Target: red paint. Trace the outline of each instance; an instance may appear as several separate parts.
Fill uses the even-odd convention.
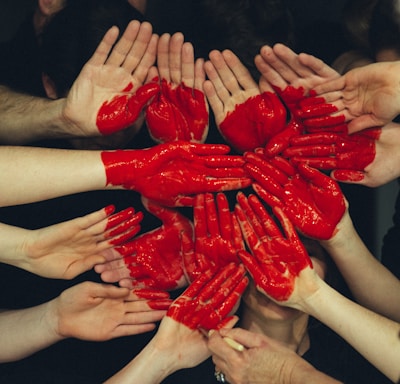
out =
[[[245,251],[240,251],[239,256],[252,276],[257,286],[276,301],[286,301],[293,292],[296,279],[305,268],[312,268],[312,263],[291,222],[280,209],[275,208],[274,213],[284,230],[281,230],[256,196],[251,194],[248,198],[242,193],[238,193],[237,198],[238,204],[235,209],[237,215],[248,246],[251,251],[252,255]]]
[[[244,188],[250,185],[251,181],[243,167],[244,161],[241,156],[224,155],[231,149],[226,145],[200,144],[179,141],[156,146],[143,150],[132,150],[102,151],[101,158],[105,169],[107,185],[121,186],[126,189],[135,190],[144,196],[167,206],[192,205],[194,201],[194,196],[199,193],[214,192]]]
[[[126,265],[130,272],[131,277],[135,279],[134,284],[142,285],[146,287],[164,290],[169,290],[176,289],[183,286],[186,282],[184,275],[183,267],[181,238],[183,233],[192,238],[193,234],[193,230],[191,221],[177,211],[165,208],[150,202],[146,202],[146,206],[149,211],[163,222],[162,226],[144,234],[136,238],[132,241],[115,248],[123,257]]]
[[[291,146],[284,151],[284,156],[290,158],[296,163],[304,163],[318,169],[327,170],[337,169],[363,171],[366,167],[374,161],[376,154],[376,142],[379,138],[381,131],[379,128],[364,131],[350,135],[346,133],[317,133],[296,137],[291,140]]]
[[[146,120],[150,134],[158,142],[169,142],[179,140],[194,142],[204,142],[208,131],[208,109],[205,97],[203,91],[188,87],[183,83],[178,86],[175,86],[164,79],[161,82],[161,86],[159,94],[154,99],[146,109]]]
[[[258,157],[254,156],[246,156],[246,160],[249,164],[245,166],[256,182],[253,187],[261,198],[268,204],[273,207],[277,206],[283,209],[287,216],[291,219],[293,223],[301,232],[310,237],[323,240],[331,237],[337,225],[344,213],[345,207],[344,198],[339,186],[334,180],[320,172],[302,163],[298,164],[296,174],[287,174],[284,168],[276,169],[277,175],[271,174],[267,175],[259,165],[260,163],[270,161],[269,159]],[[287,162],[290,169],[288,160],[281,158],[279,162]]]
[[[129,207],[119,212],[108,218],[108,221],[106,226],[106,230],[107,230],[115,226],[124,222],[129,218],[131,218],[135,211],[132,207]],[[113,208],[113,212],[115,210],[115,206],[110,206],[108,207]]]
[[[157,84],[150,83],[142,86],[133,94],[129,93],[133,88],[133,84],[129,83],[122,92],[124,94],[115,96],[110,100],[103,103],[97,114],[96,124],[101,134],[105,135],[109,135],[128,127],[134,123],[144,107],[154,95],[158,92],[159,88]]]
[[[258,147],[264,147],[271,138],[281,131],[282,131],[286,123],[286,110],[278,97],[273,93],[269,92],[265,92],[260,95],[254,96],[248,99],[243,103],[235,106],[234,111],[228,113],[226,117],[219,126],[219,130],[228,143],[234,147],[237,151],[242,152],[253,150]]]
[[[105,210],[106,215],[108,216],[115,212],[115,207],[114,205],[110,205],[104,208]]]
[[[228,264],[216,272],[208,270],[190,285],[181,296],[176,299],[167,312],[167,316],[184,325],[191,329],[197,329],[201,328],[206,330],[215,329],[228,317],[237,304],[240,298],[247,286],[248,280],[245,276],[245,270],[242,265]]]

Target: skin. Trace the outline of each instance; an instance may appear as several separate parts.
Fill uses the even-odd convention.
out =
[[[60,138],[91,137],[103,135],[96,122],[100,108],[105,102],[109,102],[115,98],[120,96],[122,91],[130,84],[134,85],[130,90],[131,97],[146,78],[148,69],[154,62],[157,42],[157,36],[153,34],[151,25],[146,22],[141,24],[137,21],[132,21],[117,42],[119,30],[115,27],[111,28],[105,35],[92,56],[83,68],[67,96],[56,100],[50,100],[26,95],[15,92],[4,86],[0,86],[0,114],[2,118],[2,123],[0,131],[0,141],[4,144],[19,145],[43,139]],[[117,120],[114,127],[108,127],[108,133],[125,128],[132,123],[128,120],[121,124],[121,120]],[[8,132],[14,132],[11,137]]]
[[[94,341],[103,341],[118,337],[137,334],[153,330],[156,322],[164,316],[166,307],[162,310],[152,310],[145,300],[141,299],[124,288],[120,288],[110,285],[104,285],[91,282],[84,282],[66,290],[58,297],[48,302],[35,307],[19,310],[0,312],[0,325],[2,329],[7,329],[2,338],[3,346],[0,356],[0,362],[16,361],[23,358],[64,339],[71,337]]]
[[[286,121],[286,112],[282,104],[271,87],[264,87],[261,91],[250,73],[231,50],[218,51],[214,50],[209,53],[209,59],[204,66],[208,79],[204,83],[203,88],[214,114],[218,129],[226,140],[231,145],[239,152],[243,152],[264,146],[272,136],[284,128]]]
[[[207,346],[207,340],[199,330],[199,326],[204,327],[212,325],[216,329],[223,327],[231,328],[238,319],[230,317],[230,313],[237,306],[238,301],[248,282],[244,274],[243,266],[239,267],[232,265],[228,265],[215,275],[211,272],[203,275],[180,296],[174,302],[161,322],[159,329],[154,337],[133,360],[106,382],[107,384],[116,383],[121,384],[136,383],[138,379],[145,384],[152,384],[159,383],[172,373],[180,369],[198,365],[210,355]],[[226,278],[226,271],[233,277],[228,280]],[[221,278],[226,280],[224,284],[221,284]],[[149,361],[153,362],[149,371]]]
[[[93,268],[93,266],[106,260],[105,254],[113,247],[124,242],[129,238],[135,235],[140,229],[141,213],[136,213],[130,208],[113,215],[114,207],[108,207],[82,217],[36,230],[29,230],[0,223],[1,232],[3,237],[2,242],[1,261],[47,278],[71,279],[84,272]]]
[[[118,282],[120,286],[124,286],[129,288],[142,286],[166,290],[172,290],[184,287],[188,284],[182,264],[183,236],[191,241],[184,246],[193,248],[193,229],[191,221],[177,211],[160,206],[147,200],[143,200],[144,205],[148,211],[162,221],[161,226],[114,248],[107,253],[107,263],[95,266],[95,271],[100,274],[103,281],[108,282]]]
[[[228,146],[174,142],[141,150],[100,151],[66,150],[15,146],[11,147],[4,146],[0,147],[0,159],[2,178],[0,185],[3,192],[0,199],[0,206],[28,203],[79,192],[108,189],[127,189],[136,191],[147,197],[169,205],[193,205],[194,194],[244,188],[251,183],[242,167],[243,161],[240,157],[228,155],[229,150]],[[155,176],[164,188],[154,192]],[[182,168],[187,170],[182,174],[175,170]],[[29,194],[26,193],[26,186],[29,186]]]
[[[161,86],[159,94],[155,97],[146,110],[146,121],[150,134],[155,141],[159,143],[181,140],[200,143],[205,142],[208,132],[208,106],[202,89],[202,85],[205,79],[205,73],[203,67],[203,59],[194,60],[194,49],[192,44],[184,41],[183,33],[177,33],[171,35],[167,33],[160,36],[157,48],[157,67],[153,67],[148,77]]]
[[[398,83],[398,72],[400,64],[398,61],[390,62],[373,63],[359,68],[353,69],[334,81],[328,82],[315,88],[315,92],[337,108],[337,112],[345,116],[346,120],[351,120],[349,123],[349,132],[356,132],[368,128],[378,126],[383,126],[393,120],[399,113],[400,91],[393,85]]]

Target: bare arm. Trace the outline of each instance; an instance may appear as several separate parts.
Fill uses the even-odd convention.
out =
[[[164,304],[158,306],[159,310],[152,310],[147,301],[137,297],[127,289],[90,282],[84,282],[66,290],[58,297],[46,303],[26,309],[6,311],[0,313],[0,328],[2,332],[2,347],[0,351],[0,362],[6,362],[19,360],[66,338],[72,337],[84,340],[101,341],[123,336],[132,335],[153,330],[156,322],[160,320],[165,314],[165,310],[170,304],[169,300],[161,299]]]
[[[16,92],[4,86],[0,86],[0,114],[1,118],[0,129],[0,142],[4,144],[19,145],[38,140],[48,138],[61,138],[69,136],[65,129],[65,124],[61,118],[63,106],[65,105],[65,99],[51,100]]]
[[[329,240],[320,242],[333,259],[344,278],[356,300],[362,305],[393,320],[400,322],[400,281],[372,255],[359,236],[354,227],[348,212],[347,210],[339,223],[335,235]]]
[[[2,192],[0,200],[0,206],[16,205],[38,201],[79,192],[104,188],[106,184],[106,174],[98,151],[87,151],[50,149],[29,147],[0,147],[0,172],[2,176],[0,182],[0,188]]]

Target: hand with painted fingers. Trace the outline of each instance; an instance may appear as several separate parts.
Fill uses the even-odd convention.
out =
[[[71,127],[76,132],[75,136],[92,136],[109,135],[133,125],[140,115],[144,107],[159,90],[159,84],[145,84],[148,72],[155,62],[158,36],[152,33],[152,26],[147,22],[140,23],[135,20],[130,23],[117,43],[118,30],[115,26],[107,32],[93,55],[83,68],[67,96],[63,110],[63,118]]]
[[[35,230],[28,230],[11,226],[4,224],[0,224],[3,233],[2,246],[2,262],[18,267],[47,278],[71,279],[82,273],[91,269],[97,264],[106,261],[104,253],[116,246],[123,243],[137,234],[140,229],[140,223],[143,216],[141,212],[136,212],[132,207],[114,214],[115,206],[109,206],[100,210],[79,218],[74,219],[47,227]]]
[[[134,239],[112,249],[107,255],[108,262],[96,265],[95,271],[101,274],[102,281],[109,282],[119,282],[120,286],[131,288],[151,288],[171,291],[188,285],[184,271],[182,251],[183,247],[182,240],[184,236],[189,242],[186,247],[193,248],[193,225],[190,220],[175,210],[166,208],[144,198],[143,203],[148,211],[162,221],[161,226]]]
[[[241,328],[234,328],[232,329],[222,329],[218,332],[214,332],[209,339],[208,346],[212,353],[212,358],[217,370],[223,373],[227,381],[232,384],[261,384],[267,382],[271,384],[284,384],[288,383],[297,384],[305,383],[314,384],[338,384],[338,381],[325,375],[324,373],[318,371],[294,351],[290,349],[276,340],[259,333],[254,333]],[[244,350],[239,352],[234,350],[223,340],[225,336],[235,341],[244,346]]]
[[[340,182],[364,185],[370,187],[379,187],[399,177],[400,173],[399,163],[400,165],[399,153],[400,139],[399,124],[390,123],[381,128],[372,128],[351,134],[344,133],[338,134],[332,133],[306,134],[292,139],[290,147],[282,154],[291,159],[292,163],[304,163],[314,168],[325,170],[331,170],[330,176]]]
[[[206,139],[208,132],[209,117],[208,106],[202,87],[205,77],[202,58],[195,60],[193,44],[184,41],[183,33],[177,33],[171,35],[167,33],[160,36],[157,49],[157,71],[154,66],[149,73],[151,80],[148,84],[157,84],[161,90],[146,108],[146,122],[151,137],[158,143],[163,143],[180,140],[199,143],[203,143]]]
[[[316,86],[314,90],[318,95],[334,108],[335,115],[341,114],[348,123],[349,132],[352,133],[365,129],[379,126],[380,127],[390,123],[396,116],[400,114],[400,93],[396,85],[399,80],[399,76],[400,62],[397,61],[393,62],[383,62],[366,65],[362,67],[353,69],[340,77]]]
[[[285,127],[286,119],[286,109],[271,87],[260,90],[250,73],[231,50],[218,51],[214,50],[209,55],[209,59],[204,66],[208,79],[204,83],[203,88],[214,114],[217,126],[221,134],[229,144],[239,152],[253,150],[258,147],[264,147],[270,138]]]
[[[210,353],[207,347],[207,339],[202,332],[223,327],[232,328],[238,319],[233,314],[239,304],[240,298],[246,287],[248,282],[243,265],[236,265],[232,263],[215,272],[208,270],[188,287],[173,303],[162,320],[156,335],[134,359],[120,371],[105,383],[109,384],[114,383],[122,384],[131,383],[139,381],[145,384],[151,384],[160,383],[165,378],[177,370],[196,366],[209,357]],[[148,370],[150,360],[152,369]]]
[[[272,159],[266,159],[261,150],[257,153],[249,153],[245,155],[247,170],[256,182],[253,187],[256,192],[270,207],[280,207],[290,219],[298,230],[308,237],[320,240],[330,239],[335,233],[337,225],[345,212],[346,204],[345,199],[337,182],[321,172],[302,163],[294,166],[287,160],[281,157],[276,157]]]
[[[165,206],[193,206],[196,194],[201,193],[241,189],[250,185],[251,181],[243,168],[244,161],[241,156],[228,155],[230,148],[225,145],[203,144],[176,141],[170,143],[160,144],[150,148],[142,150],[105,151],[100,154],[105,168],[107,185],[111,185],[137,191],[147,198]]]
[[[266,87],[272,87],[281,98],[291,113],[291,120],[287,127],[268,143],[266,147],[266,154],[271,157],[280,154],[288,145],[290,138],[294,135],[303,133],[305,130],[302,119],[303,109],[309,108],[309,104],[317,103],[320,107],[321,102],[317,99],[309,97],[313,88],[317,85],[339,76],[339,74],[320,60],[313,62],[313,65],[305,65],[301,62],[300,57],[305,54],[298,55],[289,48],[281,44],[277,44],[273,47],[265,46],[261,48],[260,53],[255,59],[255,63],[262,76],[259,84],[261,91]],[[343,122],[342,117],[336,123]],[[332,121],[332,125],[336,122]]]
[[[273,212],[282,227],[282,231],[256,195],[251,195],[247,198],[243,193],[238,193],[235,211],[248,247],[251,253],[244,251],[239,251],[239,257],[253,278],[258,290],[278,303],[284,302],[288,305],[300,299],[296,295],[292,297],[299,277],[302,272],[309,270],[308,274],[312,274],[312,263],[304,246],[301,242],[291,222],[279,207],[274,207]]]
[[[142,298],[125,288],[91,282],[83,282],[67,289],[51,301],[29,308],[1,311],[0,316],[0,324],[2,329],[8,329],[2,336],[2,343],[3,347],[0,352],[0,362],[6,362],[17,361],[51,345],[67,338],[76,338],[89,341],[105,341],[110,339],[152,331],[165,314],[171,302],[168,298],[168,294],[159,292],[158,297],[154,296],[150,299]]]
[[[103,341],[118,337],[138,334],[151,331],[155,328],[156,323],[162,319],[171,303],[167,293],[158,293],[158,297],[154,292],[152,299],[143,298],[149,295],[131,292],[127,289],[108,285],[89,282],[85,282],[64,291],[54,303],[59,320],[57,324],[57,333],[63,337],[73,337],[88,340]]]
[[[184,252],[184,261],[185,271],[188,281],[192,282],[208,270],[214,271],[232,262],[237,264],[241,263],[236,253],[240,250],[244,250],[244,243],[239,225],[236,218],[230,210],[229,204],[226,195],[222,193],[218,193],[214,198],[213,194],[208,193],[197,195],[194,207],[194,247],[190,247],[186,246],[187,252]]]

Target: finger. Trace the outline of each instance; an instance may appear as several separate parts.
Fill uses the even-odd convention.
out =
[[[303,65],[299,60],[298,54],[297,54],[288,47],[279,43],[274,45],[273,51],[277,59],[269,63],[274,66],[274,67],[289,84],[293,84],[296,80],[309,78],[314,74],[308,67]]]
[[[221,237],[225,240],[230,241],[234,238],[233,233],[232,215],[231,214],[227,197],[224,193],[218,193],[216,197],[217,204],[218,210],[218,220],[220,233]]]
[[[242,89],[239,84],[231,68],[227,64],[224,57],[223,53],[216,50],[212,50],[209,55],[210,61],[212,63],[215,70],[221,82],[216,82],[214,86],[218,85],[218,87],[222,87],[221,89],[217,88],[217,93],[224,93],[223,89],[226,89],[231,94],[237,93]]]
[[[99,298],[109,298],[114,299],[128,297],[130,293],[128,289],[115,286],[116,285],[107,284],[95,283],[91,285],[91,293],[92,297]]]
[[[321,77],[329,79],[334,79],[340,77],[339,73],[335,71],[335,70],[318,58],[314,56],[304,53],[300,53],[298,56],[298,60],[305,66],[309,68],[316,74]]]
[[[188,87],[192,89],[195,85],[195,68],[194,49],[192,44],[188,42],[184,42],[182,46],[181,53],[182,60],[181,63],[181,72],[179,82]]]
[[[219,51],[212,51],[210,54],[210,61],[206,61],[204,64],[204,68],[207,76],[209,80],[206,84],[204,88],[207,95],[211,92],[211,88],[218,97],[224,104],[231,97],[231,93],[224,83],[220,73],[224,64],[223,60],[222,55]],[[225,66],[224,68],[227,72],[228,70],[228,74],[232,74]],[[213,88],[209,87],[209,83],[210,81],[213,87]],[[224,77],[227,77],[226,73]]]
[[[206,76],[204,66],[204,60],[203,58],[199,58],[195,60],[195,65],[194,72],[195,70],[194,88],[202,91],[203,89],[203,85],[205,81]]]
[[[228,50],[224,50],[222,53],[224,59],[226,63],[234,75],[237,81],[241,87],[247,91],[252,90],[254,91],[254,95],[260,93],[256,82],[255,82],[247,68],[241,63],[239,59],[232,51]]]
[[[141,61],[143,57],[148,50],[149,44],[153,36],[152,32],[152,28],[151,24],[147,22],[142,22],[140,26],[128,51],[125,56],[122,66],[125,69],[130,73],[132,73]],[[153,47],[153,61],[147,66],[149,67],[154,63],[156,55],[155,49]]]
[[[119,31],[117,27],[113,27],[108,30],[99,44],[91,58],[87,61],[86,65],[91,65],[98,66],[103,65],[106,61],[109,54],[112,48],[118,37]]]
[[[171,80],[170,76],[169,59],[169,44],[172,36],[168,33],[164,33],[159,37],[157,49],[157,65],[160,77],[168,82],[172,81]]]
[[[207,225],[208,233],[211,238],[215,238],[220,235],[219,224],[219,222],[217,214],[216,204],[215,203],[213,194],[209,193],[208,192],[205,196],[205,200],[206,216],[205,215]]]
[[[106,62],[107,65],[118,67],[122,65],[125,60],[128,53],[129,53],[132,46],[136,38],[140,28],[140,21],[134,20],[130,22],[120,38],[113,48]]]
[[[184,37],[182,33],[178,32],[172,35],[169,44],[169,74],[171,82],[176,85],[180,85],[182,81],[182,52],[184,41]]]

